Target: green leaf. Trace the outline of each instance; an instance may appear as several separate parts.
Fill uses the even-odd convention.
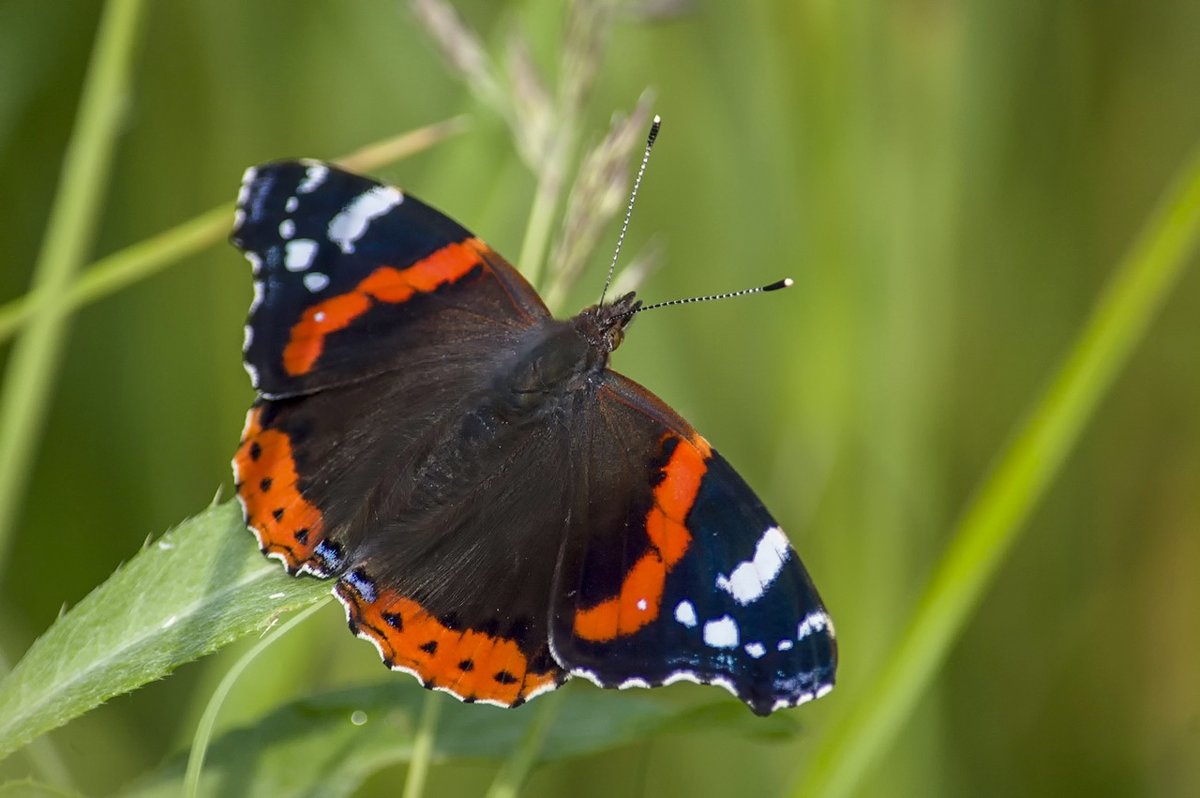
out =
[[[370,775],[381,768],[409,761],[425,692],[406,678],[376,685],[342,690],[299,700],[275,710],[253,726],[233,730],[218,738],[210,747],[198,795],[279,796],[297,795],[331,797],[351,794]],[[600,690],[587,685],[569,686],[537,760],[543,762],[594,753],[666,732],[719,730],[724,734],[761,735],[782,739],[794,737],[796,722],[784,712],[760,719],[731,699],[697,708],[680,707],[643,694]],[[438,695],[443,703],[432,753],[433,762],[466,758],[500,760],[518,745],[537,716],[537,702],[512,711],[479,704],[469,705]],[[139,798],[178,795],[184,769],[183,754],[124,793]]]
[[[289,578],[277,564],[260,556],[242,522],[240,509],[234,501],[211,507],[153,541],[50,627],[0,684],[0,757],[7,755],[40,734],[57,727],[114,696],[132,690],[245,635],[263,631],[283,613],[307,606],[328,594],[328,585],[317,580]]]

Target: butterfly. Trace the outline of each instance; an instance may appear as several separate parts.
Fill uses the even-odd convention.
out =
[[[558,321],[518,270],[456,222],[396,188],[315,160],[273,162],[247,170],[238,198],[232,241],[252,265],[254,296],[245,330],[244,362],[257,393],[232,464],[245,520],[265,554],[282,562],[288,573],[330,578],[353,632],[375,644],[385,664],[464,701],[513,707],[579,676],[604,687],[647,687],[687,681],[723,686],[761,715],[822,696],[833,687],[837,655],[833,624],[789,539],[743,479],[693,427],[651,392],[607,367],[640,303],[632,292]]]

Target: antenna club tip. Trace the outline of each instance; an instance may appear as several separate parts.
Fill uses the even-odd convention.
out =
[[[655,115],[647,138],[647,148],[651,147],[654,143],[661,127],[661,118],[659,115]]]
[[[791,287],[795,283],[791,278],[785,278],[763,287],[762,291],[773,291]]]
[[[657,114],[653,117],[652,124],[655,126],[661,126],[661,116]]]

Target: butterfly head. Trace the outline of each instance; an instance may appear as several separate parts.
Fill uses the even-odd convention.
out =
[[[574,325],[596,357],[606,363],[609,354],[619,347],[623,341],[625,329],[643,304],[632,291],[609,303],[592,306],[582,311],[573,321]]]

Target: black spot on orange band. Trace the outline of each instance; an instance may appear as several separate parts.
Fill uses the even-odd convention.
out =
[[[262,428],[262,407],[255,407],[249,413],[241,445],[235,455],[234,464],[238,495],[244,507],[247,525],[253,529],[264,553],[281,555],[289,571],[294,572],[311,558],[322,524],[321,512],[301,495],[290,438],[283,431]]]
[[[350,581],[342,579],[334,590],[347,609],[351,627],[377,643],[386,665],[415,671],[426,687],[446,689],[465,701],[486,700],[509,706],[520,704],[532,694],[556,686],[565,675],[555,664],[540,670],[531,669],[525,655],[515,641],[473,629],[453,629],[425,610],[421,604],[391,591],[382,591],[369,603]]]

